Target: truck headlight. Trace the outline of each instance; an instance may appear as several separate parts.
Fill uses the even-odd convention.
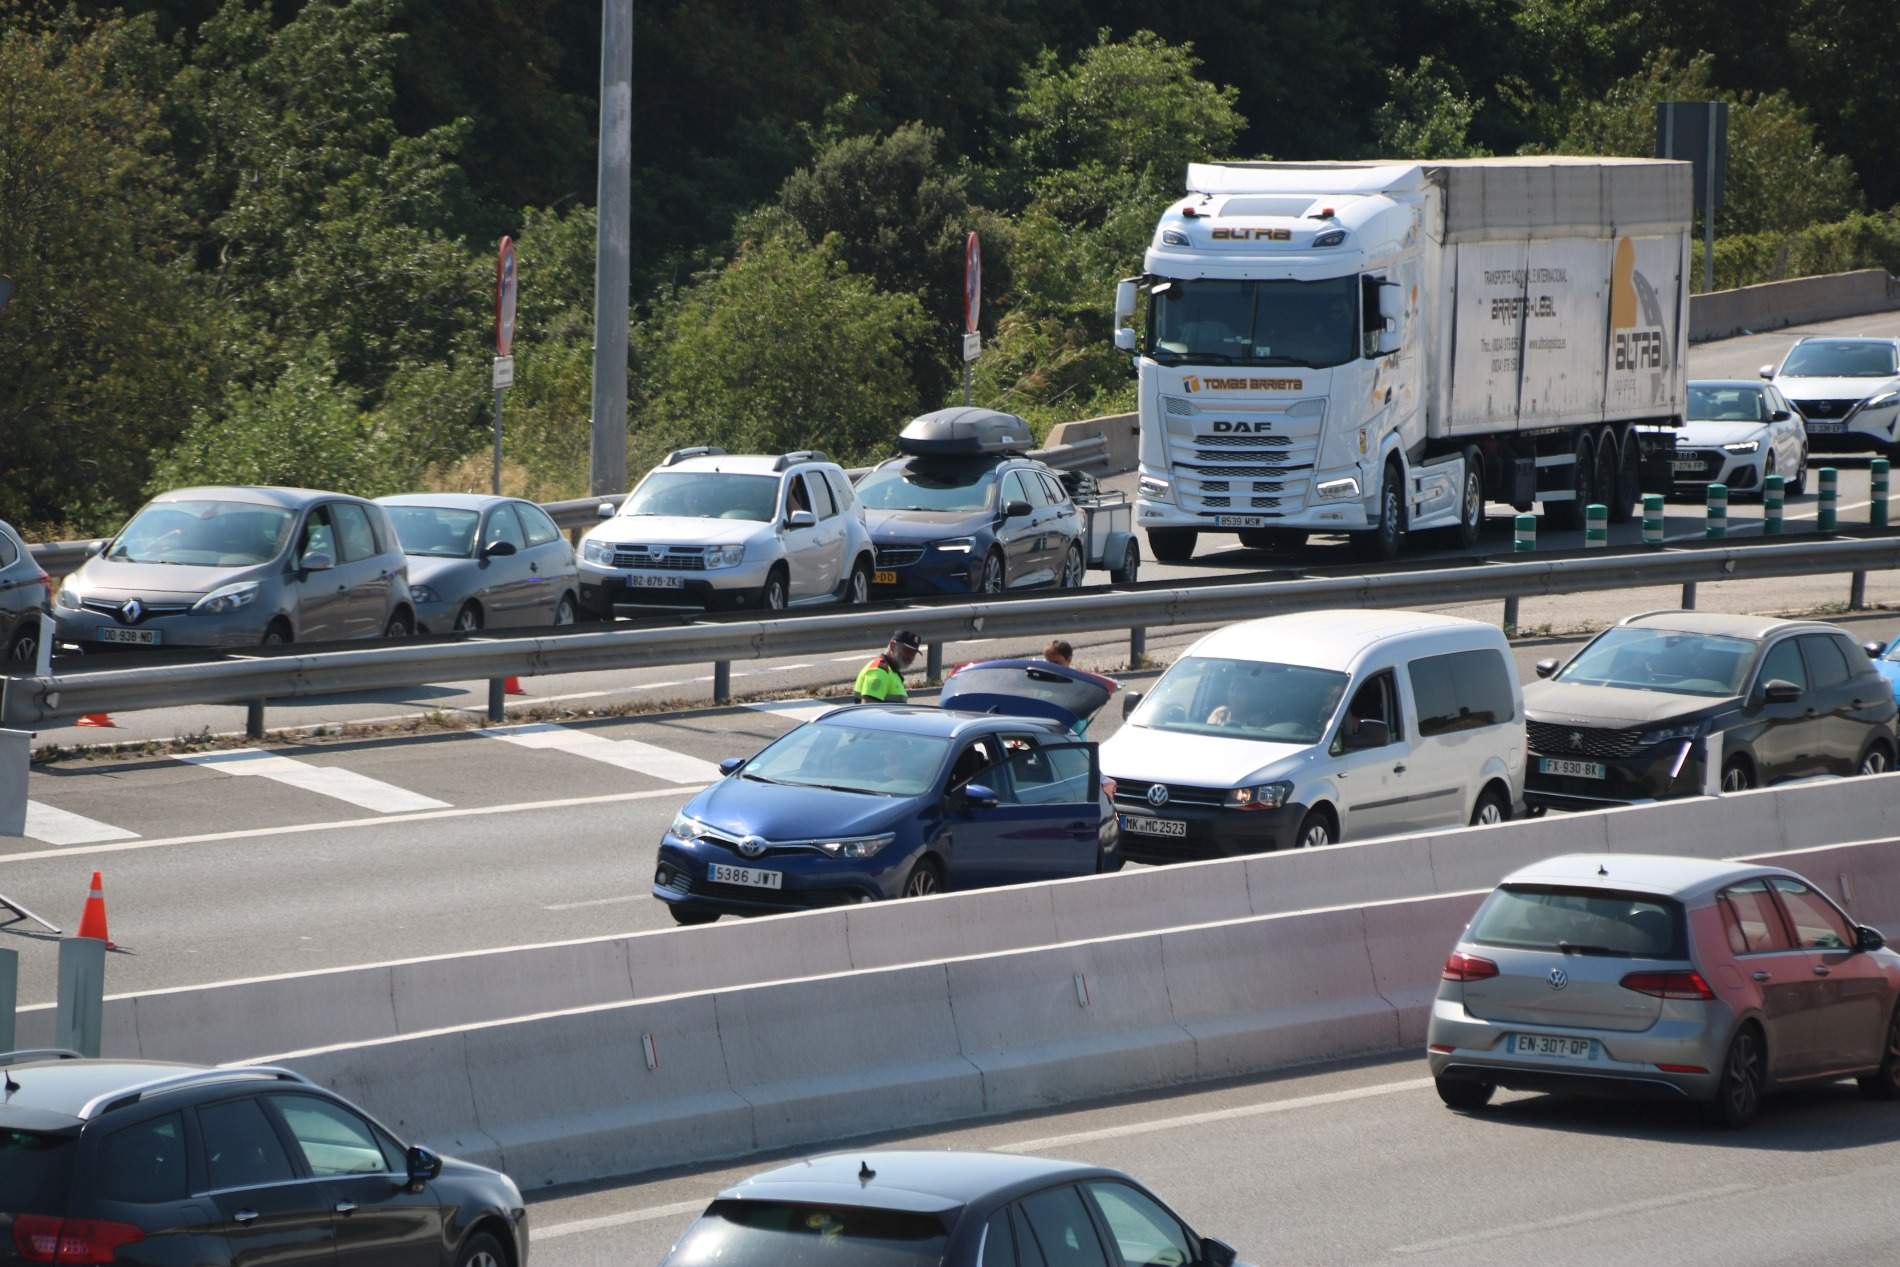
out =
[[[1140,477],[1138,484],[1138,496],[1152,500],[1167,501],[1171,500],[1171,484],[1166,480],[1144,475]]]
[[[709,569],[727,568],[736,566],[744,560],[744,544],[707,547],[705,554],[705,566]]]
[[[1261,785],[1236,788],[1226,792],[1223,802],[1224,807],[1241,810],[1255,810],[1276,809],[1282,807],[1292,795],[1292,786],[1291,782],[1282,781]]]
[[[1316,487],[1316,495],[1321,500],[1339,500],[1358,499],[1360,495],[1360,486],[1356,478],[1349,477],[1323,482]]]
[[[606,564],[610,562],[614,548],[605,541],[589,539],[582,542],[582,558],[587,562],[599,564]]]
[[[258,582],[243,582],[225,586],[213,591],[196,602],[193,607],[193,612],[216,615],[223,614],[250,606],[256,599],[260,588]]]
[[[1726,442],[1722,447],[1725,452],[1739,455],[1756,453],[1760,447],[1760,441]]]
[[[1164,245],[1186,247],[1191,245],[1190,240],[1186,234],[1179,230],[1173,229],[1167,229],[1162,232],[1162,240]]]
[[[885,833],[880,835],[851,838],[841,838],[819,842],[819,846],[830,856],[849,859],[863,859],[872,857],[895,841],[895,833]]]

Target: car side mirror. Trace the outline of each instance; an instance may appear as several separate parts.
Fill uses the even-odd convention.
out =
[[[1391,741],[1389,725],[1382,720],[1360,720],[1354,730],[1342,732],[1343,747],[1347,751],[1361,751],[1387,746]]]
[[[1802,687],[1786,680],[1776,679],[1766,683],[1763,692],[1765,701],[1769,703],[1790,703],[1798,701],[1803,695]]]
[[[1539,679],[1552,677],[1561,666],[1561,662],[1553,657],[1536,662],[1535,671]]]
[[[411,1183],[419,1183],[438,1178],[443,1168],[442,1159],[428,1149],[420,1146],[412,1146],[407,1150],[406,1157],[408,1173]]]
[[[746,759],[741,757],[730,757],[719,761],[718,768],[723,776],[731,776],[745,764]]]
[[[86,553],[88,557],[95,557],[103,553],[110,544],[110,540],[103,539],[90,542],[87,547]]]
[[[1878,930],[1869,926],[1856,926],[1856,950],[1860,952],[1869,953],[1882,949],[1886,945],[1884,935]]]
[[[786,522],[787,527],[793,529],[800,529],[814,526],[817,522],[815,514],[808,510],[796,510],[789,513]]]
[[[1885,653],[1885,644],[1875,641],[1869,641],[1861,644],[1863,650],[1871,660],[1880,660]]]
[[[963,793],[964,806],[967,810],[996,808],[999,803],[998,795],[992,788],[986,785],[972,783],[966,786]]]
[[[1238,1255],[1235,1249],[1224,1242],[1211,1238],[1202,1238],[1202,1262],[1208,1267],[1232,1267],[1237,1260]]]
[[[1125,720],[1130,717],[1144,698],[1144,693],[1140,691],[1129,691],[1124,694],[1122,702],[1122,715]]]
[[[490,543],[483,548],[482,558],[503,557],[509,557],[517,554],[517,548],[513,542],[501,540]]]
[[[301,569],[307,572],[318,572],[330,570],[334,567],[334,560],[332,556],[320,551],[309,551],[303,555],[299,565]]]
[[[1761,366],[1758,371],[1759,376],[1763,379],[1768,380],[1772,380],[1775,373],[1775,367],[1771,364]]]
[[[1005,519],[1027,516],[1032,513],[1033,508],[1028,501],[1016,500],[1006,504],[1004,512]]]
[[[1788,421],[1792,416],[1788,410],[1777,410],[1772,412],[1769,419],[1774,422],[1779,422]]]
[[[1123,326],[1114,330],[1114,345],[1117,350],[1131,353],[1137,350],[1137,332],[1131,327]]]
[[[616,508],[612,502],[602,501],[597,505],[596,514],[598,518],[605,520],[613,518],[616,512]]]

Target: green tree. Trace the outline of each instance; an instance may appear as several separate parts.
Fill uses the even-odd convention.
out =
[[[1388,72],[1390,96],[1374,113],[1377,157],[1453,158],[1479,156],[1488,152],[1468,135],[1480,105],[1464,92],[1462,80],[1455,68],[1445,66],[1426,54],[1411,71],[1395,68]]]

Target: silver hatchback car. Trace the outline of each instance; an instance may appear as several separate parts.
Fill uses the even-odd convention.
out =
[[[83,648],[180,646],[229,647],[373,637],[400,638],[414,633],[415,619],[402,548],[382,509],[367,500],[334,493],[291,488],[215,486],[174,490],[152,500],[111,540],[62,584],[54,603],[58,641]]]
[[[1441,1099],[1455,1109],[1476,1110],[1498,1089],[1683,1099],[1704,1103],[1718,1122],[1739,1128],[1754,1117],[1763,1094],[1775,1088],[1857,1077],[1863,1092],[1876,1099],[1900,1099],[1900,960],[1876,930],[1857,925],[1812,882],[1781,868],[1674,857],[1609,854],[1552,858],[1508,875],[1483,903],[1446,961],[1428,1028],[1428,1059]]]

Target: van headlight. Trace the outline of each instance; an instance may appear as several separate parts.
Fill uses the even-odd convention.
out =
[[[1273,783],[1231,789],[1224,796],[1223,803],[1226,808],[1242,810],[1255,810],[1276,809],[1282,807],[1292,795],[1293,784],[1287,780]]]
[[[706,547],[704,556],[706,568],[712,569],[735,567],[743,561],[745,549],[743,544]]]
[[[582,548],[582,556],[585,562],[600,564],[610,563],[614,549],[610,543],[599,540],[588,539],[583,541]]]
[[[1360,487],[1356,478],[1347,477],[1320,483],[1315,490],[1319,500],[1339,500],[1358,499],[1360,495]]]
[[[195,603],[192,610],[196,613],[219,615],[245,608],[255,602],[260,587],[258,582],[241,582],[222,587],[206,595]]]
[[[895,841],[895,833],[885,833],[879,835],[818,841],[819,847],[829,856],[850,859],[863,859],[872,857]]]
[[[1161,501],[1171,501],[1171,484],[1166,480],[1144,475],[1140,477],[1138,484],[1138,493],[1140,497]]]

